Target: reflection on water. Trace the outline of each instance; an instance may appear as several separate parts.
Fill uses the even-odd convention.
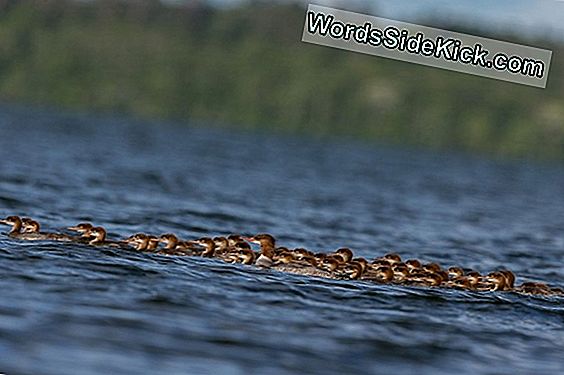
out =
[[[117,117],[79,116],[29,108],[12,108],[0,107],[0,215],[23,214],[39,219],[46,229],[55,230],[86,219],[107,227],[112,238],[142,231],[158,234],[172,231],[185,238],[240,232],[271,232],[284,244],[328,251],[347,244],[360,256],[373,257],[393,249],[408,257],[439,261],[443,265],[459,264],[486,272],[502,265],[514,270],[522,280],[531,279],[564,286],[564,168],[520,163],[498,163],[466,156],[428,153],[376,147],[344,141],[327,142],[192,128],[171,124],[145,123]],[[562,299],[389,286],[301,277],[203,259],[166,257],[67,244],[17,242],[0,235],[0,371],[10,373],[96,374],[101,373],[241,374],[256,373],[469,373],[558,373],[564,371],[564,308]]]

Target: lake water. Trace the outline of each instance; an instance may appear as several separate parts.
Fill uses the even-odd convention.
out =
[[[173,232],[184,238],[234,233],[272,232],[282,245],[326,251],[349,245],[359,256],[374,257],[395,250],[405,257],[474,268],[485,273],[503,265],[518,274],[518,283],[531,279],[564,287],[564,167],[518,162],[497,162],[469,156],[404,150],[337,140],[327,141],[210,129],[116,117],[70,114],[51,110],[3,105],[0,109],[0,215],[26,215],[38,219],[46,230],[55,231],[84,220],[106,227],[112,239],[141,231],[156,234]],[[188,257],[170,257],[60,243],[16,241],[6,237],[7,226],[0,236],[0,372],[8,374],[314,374],[427,374],[445,373],[564,374],[564,297],[524,297],[510,293],[479,293],[319,279]]]

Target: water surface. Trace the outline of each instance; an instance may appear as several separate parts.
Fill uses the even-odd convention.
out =
[[[468,156],[393,149],[341,140],[326,141],[198,128],[176,124],[138,121],[122,117],[67,114],[48,109],[0,106],[0,216],[15,214],[31,216],[41,221],[45,230],[57,230],[84,220],[105,226],[113,239],[141,231],[156,234],[173,232],[185,238],[234,233],[268,232],[276,235],[281,245],[325,251],[348,245],[359,255],[372,258],[394,249],[406,257],[470,267],[485,273],[503,265],[518,273],[519,281],[536,280],[564,287],[564,167],[492,161]],[[564,373],[564,306],[562,298],[529,297],[503,293],[475,293],[316,279],[202,259],[159,256],[70,244],[21,242],[6,238],[4,226],[0,238],[0,371],[9,374],[274,374],[309,373],[342,374],[482,373],[533,374]]]

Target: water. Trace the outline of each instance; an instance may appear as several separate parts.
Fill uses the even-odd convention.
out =
[[[173,232],[187,238],[236,232],[276,234],[281,244],[328,251],[347,244],[360,256],[373,257],[393,249],[405,256],[449,265],[458,264],[485,272],[504,265],[517,272],[519,282],[531,279],[564,286],[564,167],[493,161],[459,155],[429,153],[379,147],[345,141],[324,141],[200,129],[172,124],[147,123],[120,117],[64,114],[44,109],[0,106],[0,215],[16,214],[36,217],[48,231],[87,220],[106,227],[113,239],[141,231],[157,234]],[[475,293],[327,280],[271,272],[204,259],[167,257],[57,243],[30,243],[14,241],[1,234],[0,239],[0,371],[9,374],[249,374],[322,373],[326,374],[499,373],[564,373],[564,299],[556,297],[529,297],[503,293]]]

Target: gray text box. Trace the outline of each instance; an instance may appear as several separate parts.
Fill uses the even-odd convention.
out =
[[[310,4],[306,14],[302,41],[322,45],[399,60],[518,83],[542,88],[546,86],[552,51],[548,50],[434,28]],[[386,43],[377,44],[378,29],[382,34],[381,41],[388,39]],[[390,48],[394,37],[399,45],[395,48]],[[404,51],[400,50],[402,34],[404,37]],[[387,32],[392,37],[386,38]],[[485,56],[483,51],[488,51]]]

